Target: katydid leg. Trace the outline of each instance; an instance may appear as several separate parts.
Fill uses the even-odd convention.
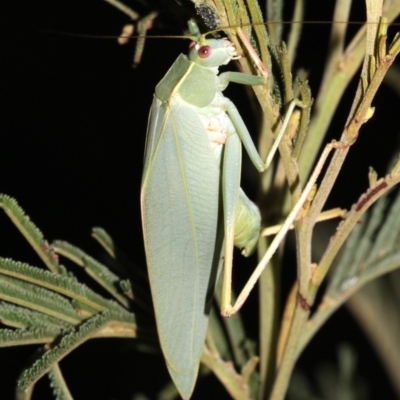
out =
[[[290,103],[279,131],[269,152],[265,162],[262,161],[251,137],[235,105],[228,99],[226,99],[226,106],[227,112],[232,121],[243,144],[252,162],[259,172],[265,171],[270,165],[286,130],[291,117],[296,106],[305,107],[299,100],[294,100]]]
[[[229,315],[231,304],[231,293],[232,271],[233,253],[235,230],[236,207],[238,202],[241,170],[241,145],[240,140],[237,134],[231,134],[227,139],[224,150],[222,164],[222,190],[225,240],[224,245],[224,260],[223,281],[221,305],[221,315]]]
[[[219,80],[219,84],[222,92],[227,86],[230,82],[235,83],[253,86],[262,85],[266,83],[265,77],[253,75],[240,72],[235,72],[229,71],[222,73],[218,76]]]
[[[241,307],[245,301],[267,265],[275,253],[298,214],[306,200],[316,181],[332,149],[341,147],[339,143],[329,143],[325,148],[321,155],[319,160],[301,195],[296,204],[286,219],[280,230],[271,243],[268,249],[239,295],[234,306],[228,305],[226,309],[228,312],[224,316],[229,316],[235,314]]]
[[[239,203],[238,192],[234,187],[239,188],[240,178],[237,168],[240,168],[240,141],[242,142],[250,158],[257,169],[261,172],[269,166],[283,136],[291,116],[296,105],[303,106],[299,101],[291,101],[289,107],[265,164],[260,157],[248,130],[235,105],[228,99],[221,96],[218,101],[228,114],[237,134],[230,135],[225,146],[222,177],[223,183],[224,218],[225,230],[224,273],[221,306],[221,315],[228,316],[236,312],[231,303],[231,292],[232,270],[234,238],[236,219],[236,212]],[[284,233],[282,233],[275,250],[271,249],[272,257],[293,221],[292,221]],[[307,198],[307,196],[298,208],[300,209]],[[240,243],[245,249],[245,254],[247,246]],[[297,216],[297,212],[293,215],[293,220]],[[254,237],[247,239],[254,241]]]

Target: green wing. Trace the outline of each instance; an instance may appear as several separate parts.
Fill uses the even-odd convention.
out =
[[[219,191],[219,165],[212,152],[207,135],[194,107],[189,106],[175,95],[169,102],[162,102],[155,97],[153,102],[149,119],[141,199],[144,236],[149,275],[160,341],[170,374],[183,398],[189,398],[196,380],[200,358],[205,339],[208,318],[207,301],[207,293],[212,291],[213,287],[209,287],[212,275],[218,267],[222,243],[217,239]]]

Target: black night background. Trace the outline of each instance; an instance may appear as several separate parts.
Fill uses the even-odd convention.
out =
[[[101,0],[18,1],[2,3],[2,22],[0,76],[1,103],[0,132],[0,192],[16,198],[20,205],[49,240],[61,239],[69,241],[95,257],[101,257],[102,251],[90,236],[92,226],[103,226],[138,269],[146,269],[141,228],[139,196],[147,120],[155,86],[179,54],[186,51],[188,41],[168,39],[148,39],[142,62],[136,69],[132,68],[133,43],[122,47],[113,39],[93,39],[69,36],[54,31],[87,35],[118,35],[128,18],[123,14]],[[160,354],[148,355],[135,350],[128,340],[100,339],[87,342],[60,362],[74,399],[131,399],[134,393],[143,392],[153,399],[169,378]],[[399,98],[384,85],[373,102],[377,109],[374,118],[364,127],[343,172],[347,176],[335,188],[327,207],[349,207],[366,187],[367,168],[372,164],[379,174],[384,174],[390,151],[396,146],[399,129],[394,127]],[[335,362],[337,344],[345,342],[351,344],[358,352],[358,371],[368,384],[370,398],[391,399],[395,397],[378,357],[349,312],[343,307],[331,319],[307,348],[297,364],[302,371],[311,375],[324,362]],[[309,69],[311,89],[316,92],[324,63],[329,26],[310,26],[305,27],[301,45],[302,50],[295,64]],[[12,399],[18,376],[35,351],[35,346],[0,349],[0,391],[2,400]],[[0,212],[0,257],[8,257],[39,266],[40,261],[3,212]],[[168,1],[164,0],[164,10],[150,35],[181,34],[185,19],[191,16],[175,5],[170,12]],[[214,377],[209,377],[200,382],[192,399],[221,399],[229,397]],[[334,125],[329,132],[331,138],[338,137],[344,124],[355,88],[354,82],[347,90]],[[330,20],[332,11],[329,2],[310,1],[307,7],[306,20]],[[251,115],[243,88],[231,87],[227,93],[243,114],[247,124],[252,127]],[[53,398],[45,376],[38,385],[35,398],[44,400]],[[355,19],[364,20],[363,2],[358,1],[351,16]],[[248,318],[248,333],[256,339],[257,331]],[[373,134],[383,121],[390,121],[376,138]],[[250,167],[246,175],[256,180],[256,172]],[[139,10],[144,13],[149,10],[140,3]],[[242,183],[251,192],[251,181]],[[256,292],[254,298],[247,307],[256,305]]]

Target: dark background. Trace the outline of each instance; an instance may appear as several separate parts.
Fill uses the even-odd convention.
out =
[[[14,197],[43,232],[48,240],[63,239],[71,242],[96,257],[100,250],[90,237],[91,228],[96,225],[105,228],[136,265],[145,270],[139,203],[140,184],[147,118],[155,86],[181,51],[185,52],[188,42],[170,39],[148,40],[142,62],[137,69],[131,69],[133,46],[119,47],[115,40],[95,39],[68,36],[50,31],[98,35],[118,35],[128,18],[101,0],[35,1],[14,1],[1,12],[5,28],[1,38],[0,191]],[[144,355],[132,349],[128,340],[97,340],[86,343],[60,363],[75,399],[129,399],[133,393],[143,391],[152,398],[168,379],[160,355]],[[342,173],[346,176],[335,189],[328,206],[349,207],[367,187],[367,168],[372,165],[383,175],[398,133],[394,128],[398,99],[389,89],[379,91],[374,105],[378,108],[374,118],[363,130]],[[394,398],[390,385],[372,349],[352,318],[345,310],[341,310],[324,327],[300,359],[298,367],[311,376],[322,362],[335,362],[335,346],[345,340],[357,348],[359,359],[359,372],[368,383],[372,398]],[[311,89],[316,94],[324,60],[330,26],[310,26],[305,28],[297,65],[309,69]],[[35,349],[30,347],[0,349],[0,391],[2,399],[12,399],[17,376]],[[40,266],[38,259],[4,214],[0,212],[0,255]],[[170,1],[156,3],[163,11],[155,30],[151,34],[179,34],[188,14],[178,7],[170,9]],[[211,377],[200,382],[194,398],[228,398],[218,383],[210,387],[216,381]],[[308,1],[306,20],[330,20],[332,13],[330,2],[322,2]],[[344,124],[355,88],[353,84],[343,100],[330,135],[337,138]],[[234,101],[251,127],[251,115],[242,89],[230,89],[229,95]],[[52,399],[46,377],[39,383],[37,399]],[[352,18],[364,20],[363,2],[357,1]],[[248,333],[256,340],[257,329],[249,323]],[[138,9],[143,13],[149,10],[139,4]],[[382,121],[393,121],[382,128]],[[246,312],[252,317],[249,305]]]

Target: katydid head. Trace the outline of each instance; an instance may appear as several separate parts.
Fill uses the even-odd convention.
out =
[[[190,50],[188,55],[188,59],[204,67],[209,68],[213,68],[221,66],[226,64],[230,61],[239,57],[233,44],[227,39],[208,39],[201,43],[196,42],[192,42],[190,46]]]

